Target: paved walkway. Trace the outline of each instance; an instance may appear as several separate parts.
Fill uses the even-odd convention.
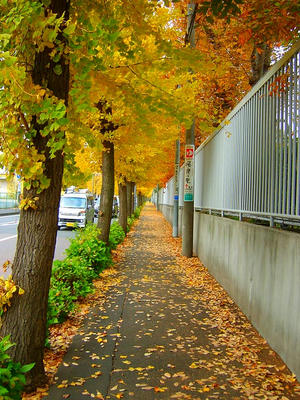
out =
[[[118,287],[111,287],[104,305],[93,308],[80,331],[74,339],[47,397],[52,400],[65,399],[79,400],[92,398],[103,399],[253,399],[299,399],[299,393],[293,378],[285,366],[252,327],[243,315],[216,283],[199,263],[190,277],[185,276],[185,266],[191,261],[177,256],[169,225],[153,206],[146,206],[131,238],[119,267],[121,282]]]

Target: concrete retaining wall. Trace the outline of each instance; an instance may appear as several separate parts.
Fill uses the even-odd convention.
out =
[[[228,293],[274,350],[278,353],[291,370],[300,378],[300,235],[267,227],[195,212],[194,221],[194,252]],[[161,210],[171,224],[172,222],[172,206],[161,206]]]
[[[159,207],[159,209],[167,220],[172,226],[173,223],[173,206],[166,205],[160,204]]]

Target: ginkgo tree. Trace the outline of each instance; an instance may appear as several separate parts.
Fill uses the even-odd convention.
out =
[[[28,378],[28,385],[33,387],[39,383],[45,382],[43,363],[43,352],[46,324],[46,315],[51,268],[56,238],[57,212],[61,188],[63,165],[64,128],[67,123],[67,114],[69,86],[69,63],[66,55],[67,51],[68,33],[63,31],[68,29],[70,2],[65,0],[54,0],[50,2],[26,1],[1,1],[0,11],[1,27],[0,35],[1,45],[0,109],[1,117],[1,147],[4,157],[3,161],[11,172],[16,171],[22,175],[24,184],[24,196],[21,202],[21,212],[18,230],[18,238],[13,266],[13,279],[25,292],[23,297],[16,297],[12,303],[12,307],[4,314],[1,329],[1,335],[11,335],[11,340],[17,344],[12,352],[14,359],[23,363],[34,362],[35,366]]]
[[[159,115],[173,115],[173,120],[189,122],[188,115],[192,112],[193,96],[193,85],[190,81],[189,68],[192,57],[191,52],[171,46],[174,34],[173,29],[169,29],[167,23],[170,18],[170,10],[160,7],[155,13],[148,16],[149,29],[145,31],[126,26],[120,33],[120,37],[128,47],[129,58],[124,57],[124,50],[121,46],[115,50],[110,59],[109,71],[92,71],[92,87],[90,93],[91,102],[96,100],[101,95],[96,107],[92,107],[88,113],[84,112],[82,121],[93,133],[88,141],[92,147],[99,146],[99,142],[102,142],[102,176],[103,174],[101,200],[98,225],[101,230],[100,239],[107,243],[109,234],[114,183],[113,165],[115,144],[123,141],[120,127],[130,127],[136,135],[138,130],[144,135],[150,135],[156,130],[152,122],[153,118],[159,119]],[[181,88],[177,89],[180,82]]]
[[[146,195],[155,186],[157,182],[161,182],[169,172],[169,178],[172,174],[174,152],[174,143],[178,135],[178,124],[172,118],[160,115],[153,115],[153,120],[153,133],[147,135],[135,124],[122,128],[123,132],[123,140],[118,142],[115,147],[116,163],[116,178],[119,185],[120,207],[120,216],[119,221],[124,230],[126,230],[127,218],[133,211],[131,206],[132,202],[131,195],[133,189],[132,183],[136,184],[136,191]]]
[[[34,361],[35,365],[28,375],[27,388],[32,388],[45,382],[43,357],[49,284],[56,237],[57,215],[65,160],[71,166],[74,152],[84,143],[92,144],[99,140],[113,142],[111,125],[128,125],[134,117],[138,122],[141,130],[152,131],[152,127],[144,114],[147,109],[176,115],[184,121],[186,110],[191,106],[181,101],[185,108],[180,109],[180,96],[188,85],[179,92],[166,74],[176,74],[176,64],[183,70],[192,60],[189,52],[174,46],[171,37],[165,36],[166,31],[172,31],[171,24],[167,24],[167,11],[160,2],[117,0],[113,1],[49,0],[38,1],[20,0],[0,1],[0,69],[0,105],[1,123],[0,146],[3,153],[2,161],[11,173],[17,172],[22,176],[24,187],[16,251],[12,269],[13,280],[24,290],[24,296],[13,299],[11,306],[2,318],[1,335],[11,335],[11,340],[17,344],[11,350],[14,360],[26,364]],[[104,111],[96,107],[102,101],[112,112],[104,112],[108,123],[102,124]],[[164,88],[157,84],[155,76],[159,69]],[[92,118],[87,122],[82,119],[89,114]],[[130,103],[132,112],[126,115]]]

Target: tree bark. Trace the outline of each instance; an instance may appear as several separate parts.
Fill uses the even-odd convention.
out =
[[[138,192],[137,199],[137,205],[138,207],[142,206],[143,202],[143,195],[142,197],[141,192]]]
[[[259,44],[260,45],[255,44],[251,56],[251,75],[249,79],[250,86],[253,86],[260,80],[270,67],[271,63],[271,54],[272,50],[271,50],[270,46],[265,43]]]
[[[132,186],[131,187],[132,191],[132,195],[131,202],[132,202],[131,206],[132,214],[134,213],[135,209],[135,184],[136,183],[132,182]]]
[[[131,183],[130,181],[126,183],[127,187],[127,216],[129,217],[131,216],[133,212],[132,201],[132,181]]]
[[[127,189],[126,180],[124,183],[120,183],[119,186],[119,196],[120,208],[119,219],[119,223],[123,229],[126,235],[127,231],[127,214],[128,216],[127,209]]]
[[[101,231],[99,239],[108,244],[109,239],[110,227],[112,215],[112,211],[114,190],[114,144],[106,139],[103,143],[104,149],[102,153],[102,183],[101,196],[100,207],[98,217],[98,226]]]
[[[99,239],[108,244],[109,240],[110,227],[112,215],[113,200],[114,192],[114,144],[110,140],[104,139],[103,142],[104,150],[102,153],[102,177],[101,198],[98,216],[98,227],[101,231]],[[100,132],[104,135],[112,132],[118,128],[112,121],[107,119],[107,115],[112,113],[112,108],[107,103],[106,99],[100,99],[96,106],[100,112]]]
[[[12,347],[10,353],[14,361],[22,364],[35,363],[34,367],[27,375],[26,389],[31,390],[47,382],[43,364],[44,347],[45,343],[48,296],[52,264],[56,241],[58,210],[62,182],[63,168],[63,156],[62,151],[57,152],[52,159],[47,144],[49,137],[44,137],[39,133],[42,127],[36,122],[37,118],[33,116],[32,123],[36,133],[33,143],[38,152],[45,155],[44,169],[46,175],[50,180],[50,186],[39,194],[36,188],[24,190],[23,197],[28,198],[38,197],[36,204],[38,209],[21,210],[16,249],[12,270],[12,276],[15,283],[24,289],[25,293],[21,296],[15,296],[11,306],[2,318],[1,336],[10,335],[11,341],[17,345]],[[69,86],[69,68],[63,57],[55,64],[49,56],[52,49],[46,48],[43,52],[36,52],[32,74],[33,82],[51,90],[56,97],[64,100],[67,106]],[[66,21],[69,17],[70,0],[51,0],[49,8],[60,17],[64,12]],[[54,68],[57,63],[61,65],[62,72],[59,76],[54,73]],[[58,38],[62,43],[66,40],[60,32]]]

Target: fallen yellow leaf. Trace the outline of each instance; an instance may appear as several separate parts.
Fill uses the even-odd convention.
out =
[[[169,388],[165,387],[154,387],[154,391],[157,392],[164,392]]]

